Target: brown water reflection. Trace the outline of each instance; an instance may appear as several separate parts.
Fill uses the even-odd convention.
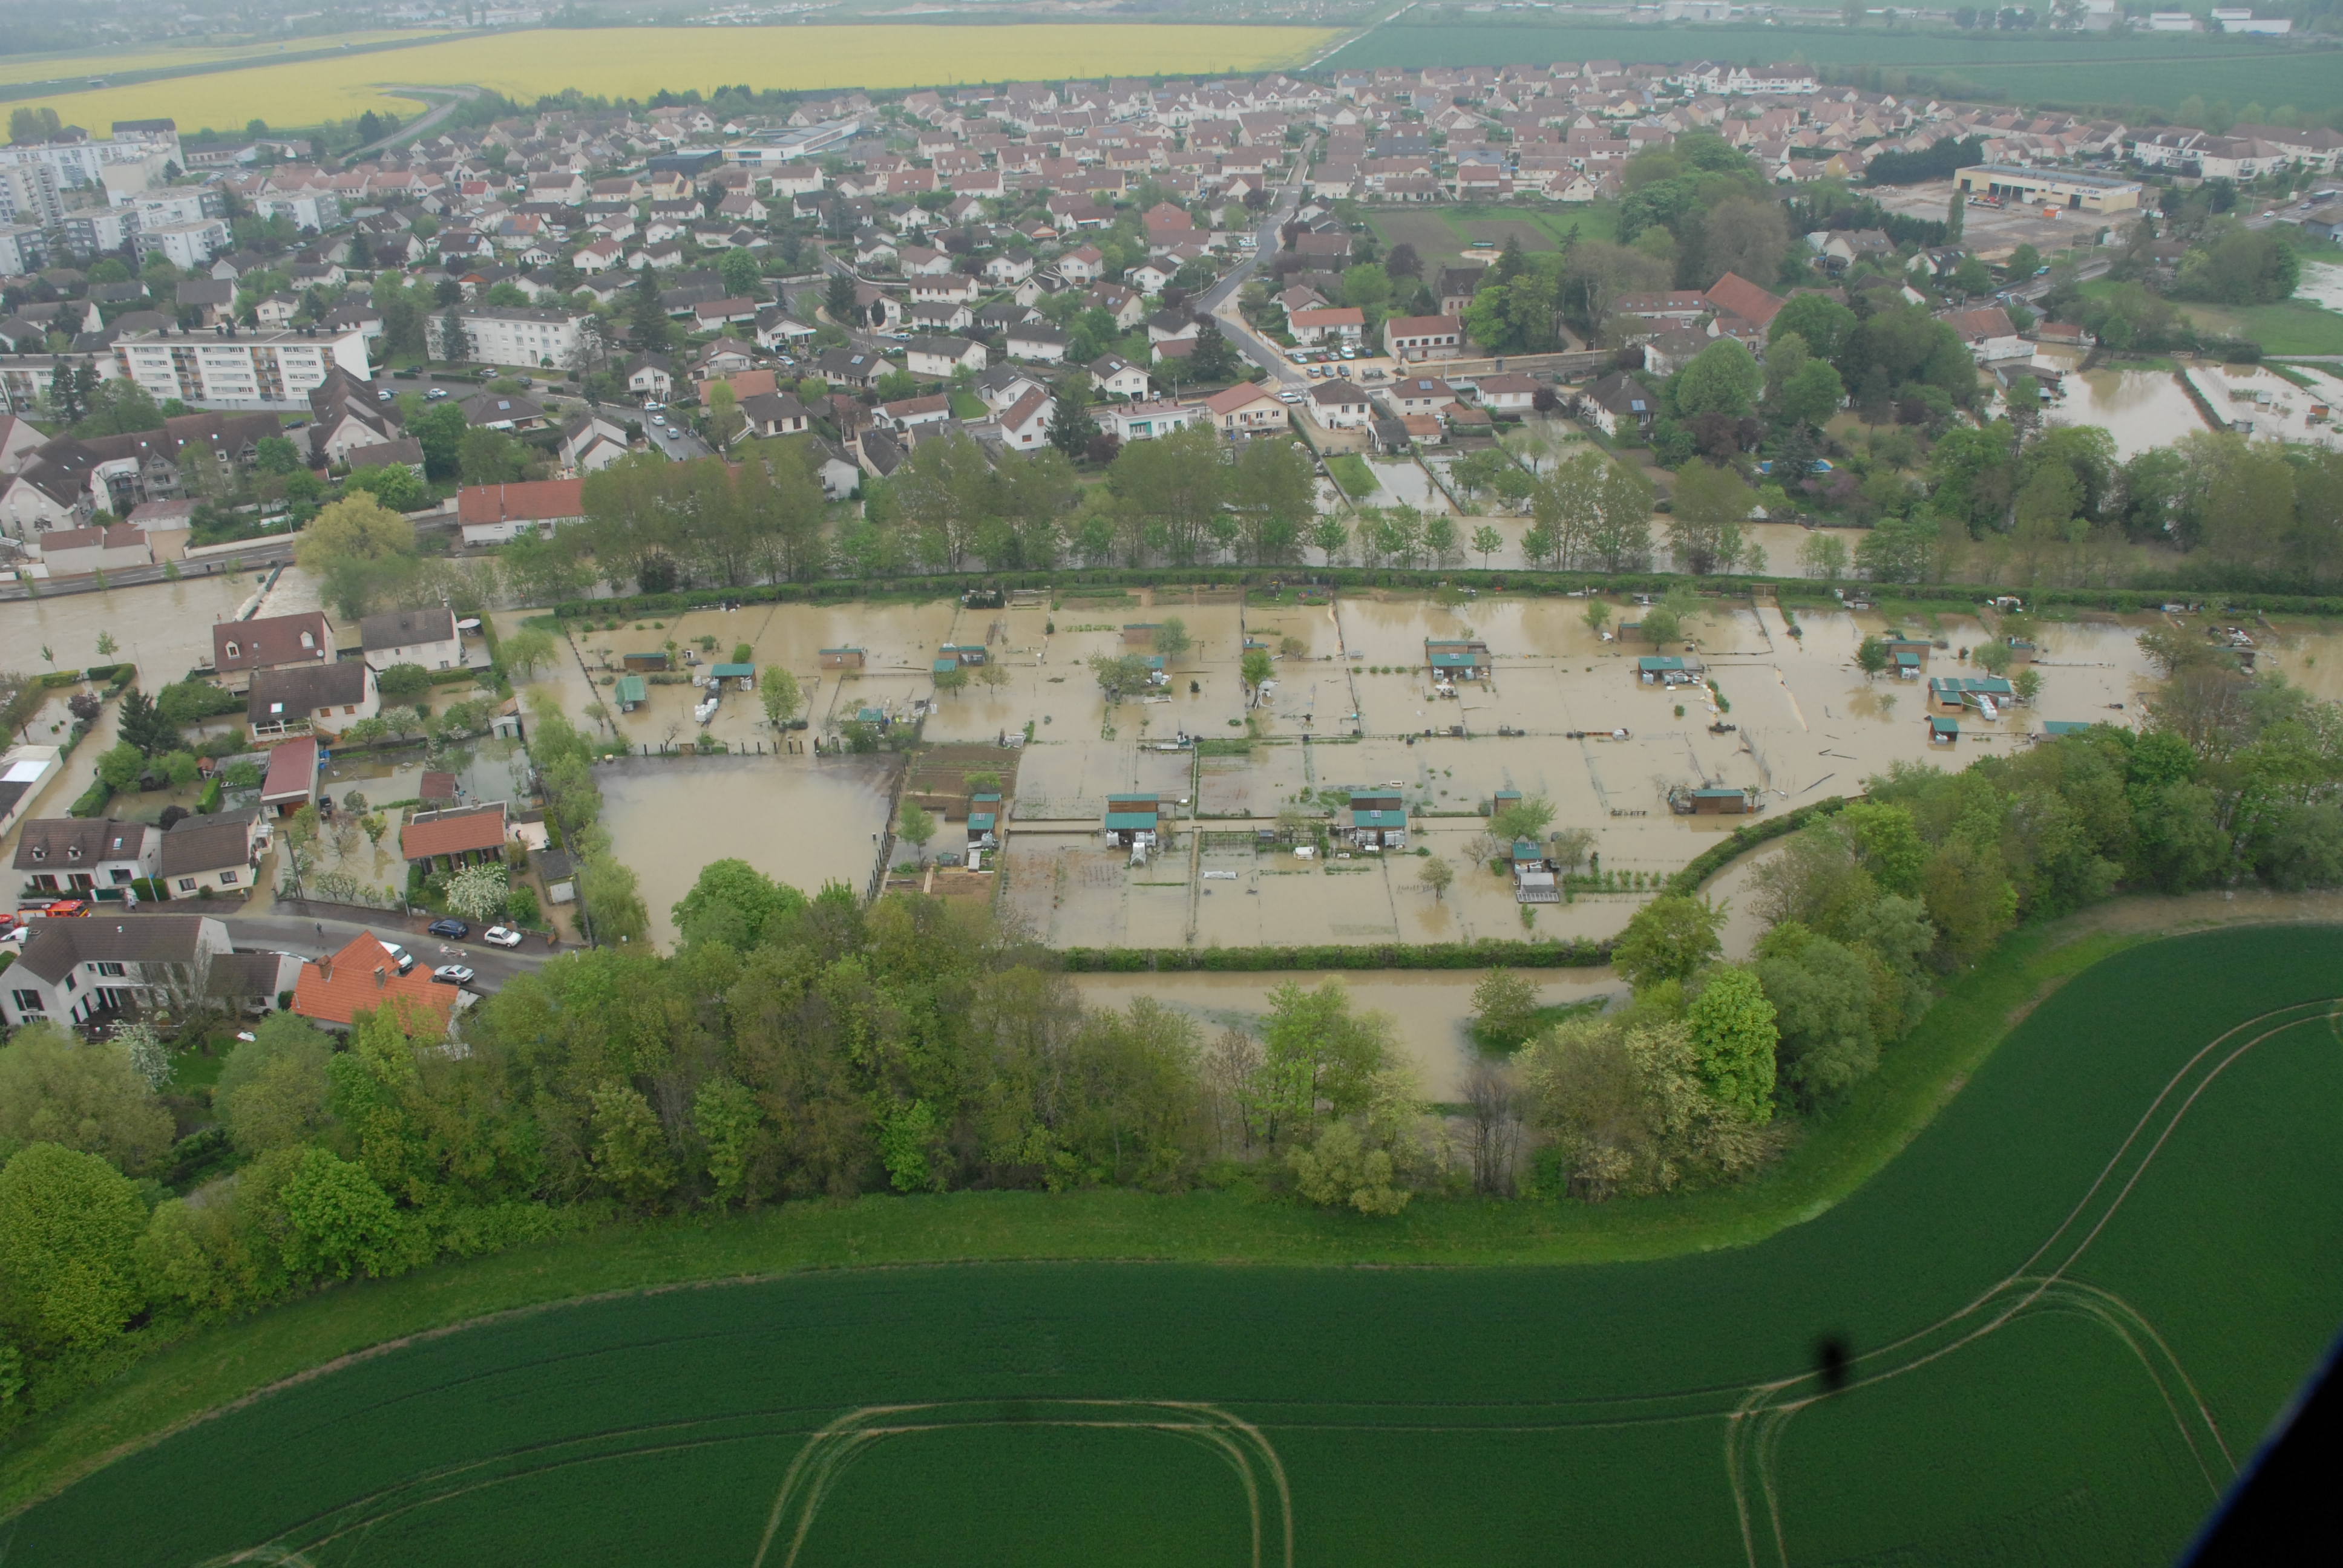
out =
[[[810,896],[828,881],[840,880],[861,894],[874,868],[877,846],[873,837],[887,822],[889,762],[880,758],[768,758],[628,759],[596,770],[604,802],[602,820],[612,835],[614,854],[638,873],[655,941],[669,946],[675,937],[670,908],[689,890],[704,863],[735,857]]]

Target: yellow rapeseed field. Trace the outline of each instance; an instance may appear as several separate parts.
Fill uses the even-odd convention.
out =
[[[895,25],[562,30],[528,30],[341,58],[273,65],[22,101],[52,106],[65,121],[96,129],[116,119],[173,117],[183,130],[239,127],[256,117],[275,127],[296,127],[354,116],[370,108],[412,115],[417,103],[386,93],[385,85],[480,85],[524,101],[572,87],[592,95],[646,97],[655,92],[745,84],[756,88],[905,87],[979,82],[1125,75],[1235,73],[1299,64],[1335,36],[1330,29],[1168,25]]]
[[[320,50],[340,45],[422,40],[437,35],[414,30],[385,30],[231,45],[153,48],[61,55],[21,55],[0,58],[0,84],[14,85],[54,80],[69,86],[96,76],[174,68],[191,68],[240,59],[261,61],[277,54]]]

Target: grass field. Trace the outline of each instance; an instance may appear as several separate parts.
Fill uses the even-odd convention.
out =
[[[594,95],[647,97],[660,88],[704,90],[741,82],[759,89],[889,88],[973,82],[1161,73],[1216,73],[1263,69],[1305,60],[1334,35],[1324,29],[1253,26],[1038,25],[977,27],[900,25],[737,28],[624,28],[505,33],[372,55],[222,73],[22,101],[50,104],[66,122],[94,127],[118,118],[173,117],[184,130],[240,126],[256,116],[281,128],[348,118],[369,109],[412,114],[415,101],[385,95],[383,84],[478,85],[525,101],[572,87]]]
[[[2305,299],[2296,298],[2261,306],[2231,307],[2191,301],[2174,301],[2180,313],[2189,318],[2201,334],[2241,337],[2259,344],[2267,355],[2343,355],[2343,314]],[[2102,279],[2082,285],[2086,296],[2105,295],[2117,286]]]
[[[1610,240],[1616,236],[1617,204],[1598,202],[1545,212],[1484,204],[1373,209],[1367,216],[1383,247],[1404,242],[1413,246],[1427,269],[1453,262],[1466,246],[1483,241],[1502,246],[1508,237],[1517,237],[1525,251],[1552,251],[1574,230],[1582,240]]]
[[[142,47],[114,52],[10,55],[0,58],[0,85],[55,81],[69,86],[78,85],[90,77],[163,71],[200,69],[239,60],[261,61],[280,54],[303,54],[345,45],[358,46],[387,43],[427,41],[437,35],[419,30],[392,30],[340,34],[223,46]]]
[[[1799,58],[1816,66],[1870,65],[1959,80],[2026,102],[2131,104],[2171,108],[2189,95],[2320,113],[2343,103],[2343,55],[2197,35],[2137,35],[2124,38],[2032,36],[1743,25],[1654,26],[1455,25],[1379,27],[1329,58],[1328,69],[1360,69],[1389,65],[1540,64],[1566,59],[1614,58],[1632,63],[1665,63],[1709,58],[1755,64]]]
[[[2264,926],[2109,950],[2021,936],[1890,1057],[1873,1092],[1794,1156],[1798,1191],[1773,1185],[1763,1231],[1722,1222],[1748,1195],[1614,1210],[1643,1231],[1644,1260],[1574,1267],[1340,1269],[1095,1261],[809,1270],[809,1263],[899,1259],[913,1229],[930,1256],[1468,1261],[1603,1256],[1604,1211],[1555,1210],[1544,1242],[1498,1233],[1536,1208],[1436,1210],[1433,1246],[1416,1211],[1391,1228],[1232,1200],[949,1200],[817,1208],[742,1224],[650,1229],[342,1292],[204,1337],[149,1363],[75,1412],[91,1453],[344,1350],[497,1306],[598,1290],[604,1296],[424,1337],[277,1389],[120,1459],[17,1520],[9,1555],[28,1564],[189,1564],[266,1546],[314,1564],[698,1563],[2131,1563],[2171,1559],[2343,1318],[2343,1261],[2330,1198],[2343,1174],[2343,1057],[2329,1005],[2343,930]],[[1853,1348],[1852,1387],[1823,1399],[1810,1372],[1819,1335]],[[4,1462],[15,1497],[71,1423],[27,1433]]]

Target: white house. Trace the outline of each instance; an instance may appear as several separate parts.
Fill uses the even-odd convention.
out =
[[[1026,323],[1006,328],[1006,348],[1010,358],[1055,364],[1062,361],[1071,341],[1071,335],[1061,328],[1044,323]]]
[[[1301,309],[1288,314],[1289,329],[1298,342],[1312,345],[1319,344],[1331,337],[1342,344],[1356,345],[1363,337],[1364,324],[1363,311],[1359,307],[1328,307]]]
[[[207,893],[240,898],[256,886],[255,871],[271,833],[264,812],[256,809],[242,811],[187,817],[163,834],[157,875],[167,900],[196,899]]]
[[[1247,435],[1290,428],[1288,407],[1266,385],[1260,383],[1240,383],[1203,400],[1208,416],[1226,436]]]
[[[468,665],[463,636],[451,608],[440,608],[386,612],[364,618],[359,626],[365,663],[377,672],[400,664],[415,664],[427,670],[450,670]],[[582,495],[582,481],[545,481],[544,484],[573,487]],[[523,487],[477,487],[480,489],[519,489]]]
[[[1208,417],[1202,404],[1174,399],[1154,399],[1097,407],[1092,415],[1100,427],[1123,443],[1161,437]]]
[[[1098,389],[1112,395],[1128,397],[1143,397],[1150,388],[1150,378],[1146,369],[1116,355],[1109,354],[1093,362],[1088,368],[1093,384]]]
[[[1312,417],[1322,427],[1332,429],[1365,428],[1372,419],[1373,413],[1367,393],[1361,387],[1346,380],[1316,383],[1310,389]]]
[[[948,379],[959,369],[980,371],[986,367],[986,347],[973,340],[947,337],[914,337],[905,344],[907,367],[913,375],[927,378]]]
[[[231,954],[232,943],[223,920],[203,915],[147,915],[43,920],[25,943],[20,960],[0,977],[0,1013],[11,1028],[44,1021],[75,1026],[102,1011],[127,1014],[151,1008],[184,1011],[209,997],[214,962]]]
[[[1028,451],[1037,449],[1046,442],[1054,408],[1054,397],[1042,388],[1029,390],[1012,407],[999,417],[1005,446],[1011,448]]]
[[[136,879],[153,877],[159,862],[161,829],[149,825],[111,819],[35,819],[23,825],[13,862],[20,881],[15,890],[17,906],[106,890],[128,888]]]
[[[1533,409],[1539,385],[1532,377],[1515,372],[1503,372],[1480,377],[1477,387],[1481,406],[1493,413],[1525,414]]]

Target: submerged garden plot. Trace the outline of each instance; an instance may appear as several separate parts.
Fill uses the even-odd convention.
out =
[[[281,1387],[112,1463],[17,1520],[10,1555],[26,1563],[187,1564],[265,1547],[314,1563],[849,1563],[1835,1562],[1842,1560],[2135,1562],[2169,1558],[2221,1492],[2343,1316],[2343,1251],[2333,1231],[2343,1053],[2331,1007],[2343,930],[2259,928],[2160,942],[2108,959],[2042,1000],[1909,1147],[1843,1202],[1753,1245],[1654,1261],[1572,1267],[1391,1270],[1052,1262],[846,1270],[604,1298],[483,1322]],[[1392,1231],[1362,1219],[1304,1255],[1386,1255],[1431,1216]],[[1694,1201],[1613,1211],[1614,1221],[1690,1236]],[[1825,1397],[1813,1372],[1825,1337],[1850,1350],[1849,1387]],[[186,1348],[229,1358],[266,1320]],[[1049,1251],[1045,1199],[1027,1250]]]

